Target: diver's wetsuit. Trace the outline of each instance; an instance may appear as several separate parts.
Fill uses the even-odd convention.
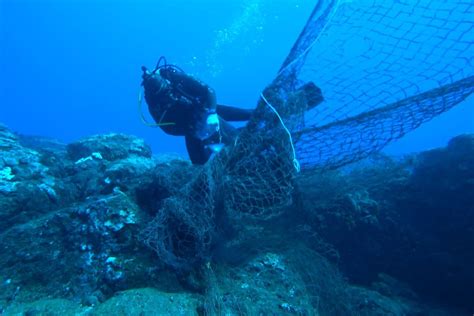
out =
[[[237,134],[237,130],[225,121],[245,121],[250,119],[253,110],[242,109],[216,104],[216,98],[214,90],[204,83],[188,75],[172,66],[161,68],[152,72],[143,67],[143,84],[145,92],[145,98],[151,115],[156,122],[167,134],[178,136],[185,136],[187,150],[193,164],[205,164],[213,153],[212,146],[222,143],[227,144],[233,140]]]

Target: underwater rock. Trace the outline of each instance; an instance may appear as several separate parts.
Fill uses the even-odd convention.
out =
[[[150,250],[144,247],[137,237],[149,216],[135,203],[136,199],[157,211],[155,207],[161,201],[157,191],[176,192],[188,179],[190,163],[175,156],[160,156],[152,157],[148,147],[140,139],[116,134],[92,137],[66,147],[57,142],[39,137],[18,136],[3,126],[0,133],[0,143],[3,147],[0,163],[0,247],[3,254],[0,258],[0,275],[3,280],[9,280],[0,284],[1,299],[15,297],[31,288],[41,289],[43,295],[80,298],[85,304],[96,304],[119,290],[135,286],[146,286],[156,282],[155,274],[160,265]]]
[[[119,134],[109,134],[107,135],[96,135],[68,145],[68,157],[72,163],[70,169],[68,181],[76,186],[76,200],[82,200],[90,196],[110,193],[116,187],[135,198],[137,194],[143,199],[150,199],[146,192],[153,184],[156,178],[173,177],[168,171],[176,163],[189,166],[189,162],[183,163],[183,159],[166,155],[151,156],[150,148],[142,140],[135,137]],[[160,201],[159,195],[150,200]]]
[[[415,290],[437,301],[457,306],[464,306],[470,313],[474,312],[474,275],[473,271],[474,259],[474,135],[462,135],[452,139],[446,148],[427,151],[417,156],[414,169],[404,196],[397,205],[400,216],[400,226],[405,228],[405,238],[411,241],[410,247],[402,252],[403,260],[399,259],[392,264],[390,273],[408,284]]]
[[[0,230],[3,230],[15,223],[21,223],[31,219],[32,217],[39,216],[61,205],[63,201],[62,180],[57,178],[47,165],[44,164],[43,158],[43,154],[33,149],[25,147],[20,143],[20,138],[4,126],[0,126],[0,146],[1,150],[0,163]]]
[[[301,212],[294,216],[300,216],[300,236],[312,244],[315,249],[321,250],[320,245],[333,247],[337,253],[333,258],[352,282],[367,285],[377,281],[381,272],[410,286],[410,291],[397,292],[396,282],[379,289],[383,292],[413,298],[414,290],[422,301],[427,298],[450,306],[465,308],[467,312],[474,310],[472,299],[474,295],[474,276],[472,268],[474,264],[474,170],[474,135],[462,135],[452,139],[446,147],[423,152],[403,160],[382,159],[362,166],[356,165],[348,173],[328,172],[301,179]]]
[[[12,174],[12,170],[11,167],[4,167],[4,168],[0,170],[0,191],[5,193],[9,193],[15,190],[17,182],[11,180],[16,177]]]
[[[32,149],[24,147],[20,144],[18,137],[5,127],[0,127],[0,148],[2,149],[0,158],[0,170],[3,170],[0,174],[4,175],[0,179],[4,180],[11,180],[20,181],[36,179],[48,176],[48,169],[40,162],[41,155],[36,151]],[[6,169],[10,170],[8,171],[10,178],[8,179],[6,173],[7,173]]]
[[[111,193],[114,187],[111,183],[107,181],[107,177],[105,175],[105,171],[109,162],[104,160],[99,153],[93,153],[91,156],[83,157],[73,162],[71,160],[68,170],[67,181],[75,186],[75,190],[73,192],[75,201],[82,201],[92,196]]]
[[[29,135],[17,134],[18,138],[21,145],[25,147],[33,149],[40,152],[50,153],[54,153],[55,155],[62,156],[66,156],[66,144],[56,139],[40,136],[33,136]]]
[[[157,155],[154,159],[155,164],[154,168],[147,173],[143,173],[143,177],[130,177],[126,187],[130,188],[141,208],[151,215],[155,215],[162,205],[163,201],[167,198],[177,194],[194,176],[194,172],[196,167],[191,165],[190,161],[174,155]],[[126,163],[119,170],[124,167],[128,168]],[[112,180],[116,177],[111,176]]]
[[[45,293],[84,298],[97,291],[103,298],[119,289],[123,289],[125,284],[147,283],[149,266],[143,264],[150,260],[146,255],[150,253],[137,241],[138,227],[142,220],[138,206],[123,193],[117,190],[112,194],[92,199],[80,204],[53,212],[24,224],[17,225],[0,235],[0,244],[2,255],[0,259],[0,270],[3,276],[11,280],[9,284],[2,285],[2,287],[42,287]]]
[[[411,184],[416,191],[415,193],[426,201],[430,199],[439,193],[443,196],[454,198],[449,194],[455,194],[457,199],[449,201],[445,200],[445,206],[450,207],[453,203],[458,204],[471,205],[473,204],[464,204],[473,201],[471,194],[463,194],[474,189],[474,135],[461,135],[450,140],[447,147],[428,151],[421,153],[417,156],[415,167],[411,181]]]
[[[386,296],[374,290],[350,285],[332,264],[323,257],[309,249],[295,245],[291,249],[288,243],[289,250],[282,253],[262,253],[243,265],[235,266],[217,265],[204,268],[205,280],[207,288],[204,295],[204,303],[201,309],[203,314],[208,315],[217,314],[236,315],[358,315],[377,316],[388,315],[400,316],[407,315],[457,315],[444,312],[442,309],[437,309],[417,303],[413,300],[398,295]]]
[[[64,299],[42,299],[28,303],[17,303],[11,305],[3,311],[2,315],[64,315],[85,315],[98,316],[121,315],[147,315],[180,316],[197,315],[198,300],[195,295],[183,293],[171,293],[161,292],[152,288],[141,288],[121,292],[100,304],[100,302],[94,306],[84,306],[78,303]]]
[[[359,258],[361,262],[365,260],[364,251],[373,251],[378,239],[378,235],[383,231],[388,215],[384,200],[379,199],[380,194],[371,190],[372,186],[359,185],[359,174],[352,173],[348,175],[338,171],[332,171],[303,176],[297,181],[300,188],[299,195],[299,203],[294,206],[299,208],[292,213],[297,217],[294,230],[300,237],[313,245],[314,249],[324,254],[334,262],[342,262],[343,268],[347,260],[351,263],[351,267],[355,265],[353,261]],[[390,182],[385,179],[385,173],[377,173],[371,169],[371,179],[376,185],[379,181]],[[368,172],[363,174],[362,179],[369,179]],[[359,271],[354,275],[360,275]]]
[[[6,126],[0,123],[0,149],[4,150],[8,150],[18,145],[18,137]]]
[[[403,283],[396,279],[384,273],[380,273],[377,280],[371,284],[371,288],[375,290],[381,294],[390,297],[403,297],[415,300],[418,299],[416,294],[408,285]]]
[[[125,192],[129,193],[134,197],[139,190],[141,192],[153,185],[155,178],[165,176],[157,169],[158,161],[159,161],[157,157],[149,158],[133,156],[127,158],[114,161],[106,165],[103,172],[103,182],[107,185],[115,187],[118,187]],[[160,200],[160,196],[147,196],[146,199],[158,201]]]
[[[218,239],[211,260],[187,276],[175,276],[151,250],[145,247],[139,237],[154,215],[163,210],[164,201],[177,197],[199,168],[178,156],[166,155],[152,156],[148,146],[139,138],[118,134],[92,136],[66,146],[55,141],[36,137],[19,136],[0,125],[0,253],[0,310],[45,313],[57,303],[73,310],[80,307],[63,301],[38,301],[31,305],[19,304],[47,296],[77,300],[91,307],[77,311],[96,315],[121,313],[128,309],[147,315],[149,309],[163,309],[174,315],[181,313],[203,314],[214,311],[249,314],[279,314],[312,315],[316,310],[321,315],[377,315],[432,314],[434,310],[414,303],[427,297],[446,302],[468,306],[474,282],[471,272],[474,261],[467,253],[474,253],[472,197],[465,193],[473,190],[474,144],[472,136],[461,136],[452,140],[446,148],[419,154],[408,163],[383,158],[378,163],[342,172],[300,174],[297,179],[299,191],[295,193],[295,204],[274,221],[239,220],[234,223],[224,216],[218,219]],[[335,261],[349,279],[367,287],[355,287],[348,284],[335,266]],[[159,287],[164,285],[175,294],[168,294],[144,287]],[[459,288],[466,292],[455,300],[448,296]],[[29,291],[39,293],[27,300]],[[300,249],[301,243],[312,247]],[[435,284],[447,286],[440,290]],[[189,292],[182,291],[185,284]]]
[[[27,315],[31,316],[44,315],[49,315],[53,316],[58,315],[88,315],[88,312],[90,312],[91,308],[82,306],[78,303],[73,302],[65,299],[41,299],[36,301],[28,303],[13,304],[9,306],[2,312],[0,309],[0,314],[5,316],[10,315]]]
[[[152,288],[140,288],[121,292],[94,308],[90,315],[96,316],[119,315],[149,315],[178,316],[198,315],[197,309],[198,305],[198,300],[195,295],[183,293],[171,293],[161,292]]]
[[[248,315],[278,315],[282,314],[295,315],[312,315],[313,309],[311,299],[307,294],[304,283],[296,270],[285,267],[289,259],[284,254],[268,253],[263,253],[247,263],[239,266],[228,266],[224,265],[204,268],[206,289],[204,302],[202,309],[204,315],[222,314],[233,315],[237,314]]]
[[[151,149],[143,140],[133,136],[112,133],[110,134],[90,136],[68,145],[67,149],[70,159],[77,162],[88,157],[99,159],[99,156],[108,161],[112,161],[126,158],[132,155],[148,158],[152,156]]]
[[[117,185],[129,188],[135,179],[148,175],[155,167],[155,161],[149,158],[139,157],[127,157],[129,158],[114,161],[108,165],[105,170],[104,174],[110,183],[114,183]],[[135,187],[137,185],[132,185]]]
[[[177,191],[189,178],[189,162],[176,156],[164,155],[152,157],[150,149],[142,140],[135,137],[118,134],[113,134],[93,136],[66,146],[56,141],[40,137],[18,136],[3,125],[0,128],[0,145],[2,149],[0,160],[0,229],[30,220],[35,217],[96,195],[110,194],[116,186],[133,196],[136,190],[140,190],[140,198],[145,201],[157,182],[168,191]],[[160,200],[155,195],[154,200]]]
[[[444,310],[418,304],[403,297],[393,296],[385,296],[378,292],[362,287],[352,286],[347,288],[348,295],[351,301],[351,315],[366,316],[383,316],[390,315],[394,316],[415,315],[429,315],[448,316],[457,315],[455,314]]]

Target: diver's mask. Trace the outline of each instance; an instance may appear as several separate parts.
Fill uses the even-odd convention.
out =
[[[142,76],[142,80],[143,78],[142,84],[145,90],[145,94],[150,93],[155,94],[159,93],[168,86],[168,84],[165,79],[160,76],[159,72],[155,71],[149,71],[146,67],[142,66],[143,75]]]

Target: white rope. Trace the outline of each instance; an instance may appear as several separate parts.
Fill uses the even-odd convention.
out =
[[[296,153],[293,142],[291,133],[290,132],[284,123],[281,117],[278,112],[268,101],[263,94],[261,92],[261,96],[264,101],[267,105],[277,116],[281,124],[288,135],[292,150],[293,158],[293,164],[297,172],[300,172],[301,169],[300,164],[296,157]]]

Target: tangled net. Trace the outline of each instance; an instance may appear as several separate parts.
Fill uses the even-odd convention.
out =
[[[284,64],[278,78],[281,83],[278,87],[281,95],[290,94],[305,82],[313,81],[321,88],[325,101],[313,108],[311,104],[303,104],[298,116],[300,124],[291,130],[297,140],[296,144],[297,154],[303,168],[333,168],[362,159],[381,149],[389,143],[463,101],[474,90],[474,25],[473,21],[474,5],[472,1],[445,1],[433,0],[399,1],[366,0],[362,1],[321,1],[312,14],[309,21]],[[295,120],[291,115],[286,120]]]
[[[474,32],[473,28],[474,4],[470,1],[385,1],[381,0],[349,2],[327,0],[318,2],[303,31],[290,52],[275,80],[266,88],[251,120],[232,145],[227,147],[198,171],[192,181],[176,195],[167,200],[157,216],[143,234],[144,241],[155,250],[162,261],[178,270],[186,269],[209,260],[223,223],[266,220],[279,214],[291,203],[297,169],[293,159],[298,158],[303,171],[331,169],[362,159],[379,150],[389,143],[463,101],[474,89]]]

